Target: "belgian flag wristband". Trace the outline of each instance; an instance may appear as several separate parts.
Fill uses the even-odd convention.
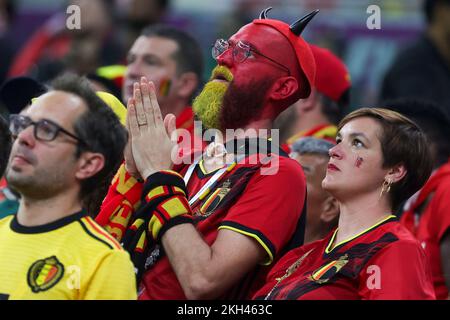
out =
[[[143,188],[142,199],[143,203],[148,203],[157,199],[168,196],[179,195],[183,196],[187,198],[187,190],[182,176],[176,172],[171,170],[165,170],[163,171],[159,171],[149,176],[146,180]]]
[[[151,213],[151,217],[149,221],[147,229],[154,240],[159,241],[164,233],[173,226],[186,223],[193,223],[192,213],[187,198],[187,190],[182,176],[173,171],[168,170],[166,171],[160,171],[153,174],[148,177],[145,183],[142,201]]]

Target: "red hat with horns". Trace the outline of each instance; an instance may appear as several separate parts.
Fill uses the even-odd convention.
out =
[[[267,12],[271,10],[272,6],[262,11],[258,19],[253,20],[253,23],[266,25],[275,29],[283,35],[290,43],[296,54],[297,60],[302,71],[305,76],[308,83],[308,88],[301,92],[300,98],[305,98],[309,96],[311,90],[311,86],[314,86],[315,78],[316,66],[313,54],[307,42],[300,36],[302,32],[311,19],[319,12],[319,10],[315,10],[289,25],[281,21],[267,18]]]

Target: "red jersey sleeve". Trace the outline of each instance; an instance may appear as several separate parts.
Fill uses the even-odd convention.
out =
[[[418,242],[407,240],[399,240],[389,245],[384,248],[370,260],[360,274],[360,295],[363,299],[374,300],[426,300],[435,299],[435,295],[431,275],[426,256]]]
[[[280,157],[279,167],[277,173],[273,175],[263,175],[264,170],[258,170],[250,180],[242,195],[230,209],[218,229],[229,229],[254,238],[264,249],[267,253],[268,257],[264,264],[268,265],[272,262],[276,254],[288,243],[295,231],[296,227],[301,215],[305,200],[306,186],[305,180],[302,169],[298,163],[291,159]]]

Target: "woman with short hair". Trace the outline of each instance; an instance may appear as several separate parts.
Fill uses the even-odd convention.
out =
[[[333,195],[339,202],[340,212],[338,227],[325,238],[290,251],[275,265],[268,276],[266,284],[253,296],[257,299],[434,299],[435,295],[427,260],[420,245],[408,231],[400,224],[392,213],[399,204],[420,189],[430,175],[432,166],[426,139],[422,131],[409,119],[395,112],[379,108],[365,108],[354,111],[344,118],[338,126],[337,145],[330,150],[330,158],[326,176],[322,183],[323,188]]]

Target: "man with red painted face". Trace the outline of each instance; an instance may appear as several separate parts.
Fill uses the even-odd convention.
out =
[[[134,85],[133,98],[128,101],[128,121],[133,159],[128,159],[127,167],[134,167],[146,181],[141,187],[127,172],[119,171],[105,201],[122,197],[134,207],[140,205],[130,220],[126,231],[120,230],[115,222],[121,219],[121,211],[103,212],[99,218],[111,233],[122,237],[124,247],[130,252],[140,281],[139,299],[184,299],[249,298],[259,276],[287,249],[303,244],[305,218],[304,205],[306,190],[305,178],[299,164],[278,149],[275,137],[257,135],[256,130],[270,130],[275,117],[294,102],[309,95],[315,72],[314,58],[307,43],[300,37],[300,33],[317,12],[313,12],[291,25],[267,17],[267,9],[261,13],[260,18],[243,27],[228,40],[217,40],[213,48],[213,57],[219,62],[210,79],[194,102],[193,110],[206,128],[216,130],[216,137],[225,135],[224,146],[215,141],[207,148],[206,153],[191,164],[174,167],[170,155],[173,145],[169,137],[175,130],[175,116],[169,114],[163,119],[156,97],[155,86],[144,78]],[[244,129],[229,139],[226,135],[226,129]],[[292,192],[285,192],[287,185]]]

